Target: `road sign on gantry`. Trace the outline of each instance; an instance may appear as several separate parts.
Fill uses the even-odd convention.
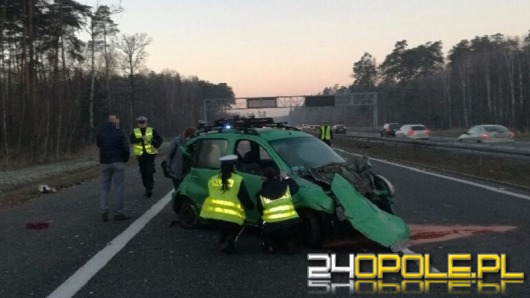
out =
[[[261,97],[259,98],[247,98],[246,100],[248,109],[257,108],[276,108],[277,106],[277,102],[276,97]]]
[[[308,107],[330,106],[335,106],[335,95],[321,95],[319,96],[305,96],[305,106]]]
[[[373,92],[371,93],[357,93],[343,94],[339,94],[335,95],[335,106],[357,106],[362,105],[377,106],[377,93]]]

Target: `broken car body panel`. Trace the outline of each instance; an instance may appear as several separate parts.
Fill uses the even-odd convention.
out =
[[[320,167],[311,169],[310,173],[314,179],[330,186],[332,192],[336,200],[337,207],[354,228],[370,239],[388,248],[407,246],[410,236],[408,227],[401,218],[393,215],[393,188],[385,178],[372,173],[372,167],[367,157],[357,157],[349,163],[333,163]]]
[[[298,177],[294,177],[295,181],[299,184],[300,188],[297,194],[293,196],[293,203],[297,209],[304,208],[308,208],[316,211],[320,211],[325,212],[331,214],[334,212],[335,204],[323,190],[322,188],[302,178]]]
[[[346,219],[351,223],[354,228],[360,232],[366,237],[386,247],[391,248],[401,246],[410,239],[410,232],[408,226],[401,218],[383,211],[357,191],[346,179],[339,175],[335,174],[331,186],[333,192],[343,208]]]

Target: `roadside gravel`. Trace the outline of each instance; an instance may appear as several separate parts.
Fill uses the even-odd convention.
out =
[[[1,196],[19,186],[24,185],[37,183],[41,182],[45,185],[46,180],[52,178],[63,175],[66,175],[82,171],[92,168],[98,165],[97,161],[88,158],[86,159],[78,159],[52,163],[53,164],[47,164],[34,166],[13,170],[0,172],[0,196]]]
[[[11,170],[0,171],[0,209],[21,204],[40,195],[38,188],[39,184],[44,184],[59,191],[63,188],[69,187],[97,177],[99,173],[99,162],[89,156],[84,158],[79,158],[47,164],[32,166]]]

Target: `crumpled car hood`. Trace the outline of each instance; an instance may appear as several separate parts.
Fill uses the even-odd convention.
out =
[[[364,194],[373,193],[375,188],[371,172],[371,165],[367,158],[357,158],[351,163],[346,164],[344,163],[333,163],[323,166],[309,169],[311,176],[316,180],[331,185],[335,174],[338,174],[351,183],[360,192]]]
[[[388,213],[382,210],[364,196],[373,193],[374,189],[373,177],[371,173],[371,166],[368,161],[361,158],[350,164],[330,164],[322,167],[310,169],[310,172],[314,179],[330,185],[332,191],[336,198],[336,204],[342,209],[344,217],[350,222],[352,226],[366,237],[386,247],[390,248],[394,251],[398,251],[409,246],[410,232],[407,224],[399,217]]]

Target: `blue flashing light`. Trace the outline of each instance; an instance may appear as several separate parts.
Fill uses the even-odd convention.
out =
[[[227,130],[228,130],[232,127],[231,126],[230,124],[226,124],[224,128]]]

